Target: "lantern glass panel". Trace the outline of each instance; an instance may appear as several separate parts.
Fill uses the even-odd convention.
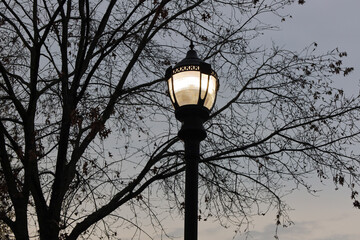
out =
[[[169,94],[171,98],[171,100],[174,104],[175,102],[174,93],[172,85],[173,80],[171,79],[173,78],[169,78],[168,80],[168,84]]]
[[[207,93],[205,101],[204,106],[210,110],[213,106],[215,102],[217,87],[217,81],[215,77],[210,75],[209,85],[208,89],[208,93]]]
[[[199,99],[200,78],[200,73],[197,71],[186,71],[178,73],[177,73],[173,75],[174,87],[174,92],[177,102],[179,106],[197,104]]]
[[[209,75],[202,73],[201,76],[201,99],[203,100],[205,98],[208,85],[209,81]]]

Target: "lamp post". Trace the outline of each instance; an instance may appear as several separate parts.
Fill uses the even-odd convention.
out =
[[[175,116],[182,124],[180,131],[178,133],[179,138],[184,141],[185,149],[185,161],[186,165],[185,176],[185,222],[184,227],[185,235],[184,240],[197,240],[198,204],[198,166],[200,155],[200,142],[206,138],[206,132],[202,124],[209,118],[209,114],[214,105],[219,84],[217,74],[212,70],[210,65],[199,59],[195,50],[192,42],[185,58],[173,67],[169,67],[166,72],[166,77],[168,80],[168,86],[170,98],[175,110]]]

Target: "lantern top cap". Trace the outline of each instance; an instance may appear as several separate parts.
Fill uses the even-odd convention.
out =
[[[190,46],[190,50],[193,50],[194,49],[194,45],[192,40],[191,40],[190,44],[189,48]]]
[[[174,68],[178,68],[178,67],[194,65],[198,66],[202,64],[205,64],[205,62],[200,59],[197,55],[197,53],[194,49],[194,45],[192,39],[190,45],[190,50],[187,52],[186,57],[175,65]]]

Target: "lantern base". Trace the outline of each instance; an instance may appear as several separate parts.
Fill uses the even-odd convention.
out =
[[[210,111],[206,107],[195,105],[187,105],[179,107],[175,111],[175,115],[178,120],[182,122],[181,128],[178,134],[179,138],[184,141],[189,140],[196,140],[201,141],[206,138],[206,132],[203,126],[204,122],[209,119],[209,115]]]

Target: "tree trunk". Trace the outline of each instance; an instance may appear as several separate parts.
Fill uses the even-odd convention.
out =
[[[17,206],[15,209],[16,218],[15,225],[15,229],[13,230],[16,240],[29,240],[28,228],[27,215],[27,208],[26,203],[24,204],[22,204],[22,206],[17,205]]]
[[[44,226],[40,226],[40,240],[59,240],[59,225],[57,221],[53,219],[49,218],[45,220],[45,224],[42,225]]]

